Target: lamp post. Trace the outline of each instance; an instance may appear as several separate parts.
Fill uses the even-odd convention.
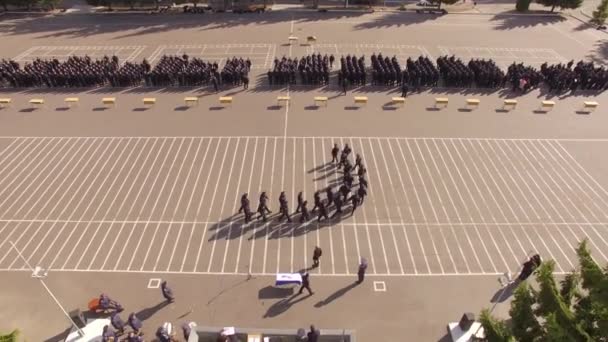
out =
[[[48,275],[48,270],[42,269],[41,267],[37,266],[34,268],[30,265],[28,261],[24,258],[22,254],[15,244],[11,241],[9,241],[11,245],[15,250],[27,266],[32,272],[32,277],[38,279],[42,285],[64,314],[68,319],[72,325],[77,331],[80,336],[84,338],[84,333],[76,324],[72,319],[68,313],[63,307],[55,296],[51,291],[46,284],[43,279]]]

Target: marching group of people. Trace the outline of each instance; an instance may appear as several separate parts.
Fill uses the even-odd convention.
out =
[[[347,55],[345,58],[343,55],[340,59],[341,65],[340,70],[338,73],[338,84],[342,85],[345,92],[346,90],[346,86],[351,85],[358,86],[366,84],[366,75],[365,58],[362,56],[358,58],[354,56]]]
[[[302,84],[307,85],[324,85],[329,83],[330,70],[334,60],[334,55],[329,56],[325,55],[322,57],[320,53],[317,54],[310,55],[300,58],[298,66],[298,70]]]
[[[364,165],[361,156],[356,154],[354,165],[350,158],[352,150],[347,143],[341,151],[337,144],[331,150],[332,159],[331,163],[338,169],[342,169],[342,183],[337,190],[331,185],[324,190],[325,194],[325,199],[322,198],[322,191],[316,191],[314,194],[314,206],[311,211],[308,208],[308,201],[305,200],[303,192],[299,192],[297,196],[297,207],[294,213],[290,213],[289,207],[286,195],[284,191],[279,195],[279,212],[278,221],[285,219],[291,224],[293,215],[300,213],[300,223],[308,222],[311,218],[311,214],[316,211],[318,223],[323,219],[328,220],[330,219],[329,215],[332,205],[335,210],[331,218],[344,214],[342,208],[350,202],[351,208],[351,215],[353,215],[357,207],[361,205],[367,195],[367,191],[368,183],[366,177],[367,170]],[[267,215],[272,213],[268,206],[269,198],[266,192],[261,192],[259,199],[258,206],[256,211],[259,215],[257,220],[262,219],[265,223],[268,217]],[[246,192],[241,197],[241,203],[238,213],[244,213],[244,217],[245,223],[252,222],[255,213],[251,210],[250,201]],[[357,189],[354,191],[354,173],[358,178]]]

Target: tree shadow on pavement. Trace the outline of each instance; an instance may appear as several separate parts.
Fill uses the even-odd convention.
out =
[[[527,28],[538,26],[550,26],[565,21],[567,19],[558,14],[551,16],[543,16],[545,17],[530,15],[531,16],[526,16],[506,14],[497,14],[490,20],[496,22],[495,30],[507,30]],[[547,11],[540,11],[540,14],[547,14]]]
[[[352,283],[338,290],[329,296],[325,299],[320,301],[314,305],[316,308],[320,308],[331,303],[339,298],[343,296],[349,291],[358,286],[359,285],[355,282]]]

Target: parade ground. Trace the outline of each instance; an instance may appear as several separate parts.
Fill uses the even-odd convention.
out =
[[[0,98],[11,98],[11,104],[0,109],[0,274],[4,280],[1,295],[0,330],[21,329],[28,341],[56,341],[70,324],[30,274],[30,266],[48,269],[47,283],[68,310],[85,309],[89,299],[104,292],[145,317],[144,324],[148,338],[162,322],[196,321],[199,325],[295,329],[313,324],[321,328],[355,330],[358,341],[397,340],[436,341],[445,339],[445,324],[459,319],[462,314],[491,307],[500,287],[497,278],[507,272],[516,274],[527,257],[534,253],[555,261],[557,273],[564,274],[577,267],[576,245],[587,238],[595,260],[602,266],[608,264],[608,162],[603,158],[608,144],[608,95],[587,90],[556,95],[543,88],[524,94],[507,90],[436,88],[411,91],[403,106],[391,103],[400,89],[369,85],[350,89],[345,96],[337,84],[336,65],[328,86],[269,86],[265,75],[275,58],[304,56],[311,53],[364,56],[380,52],[405,64],[408,57],[454,55],[463,59],[492,58],[504,71],[514,61],[534,66],[584,59],[608,66],[608,35],[568,16],[457,14],[439,16],[398,13],[276,11],[259,15],[71,15],[44,17],[0,17],[1,57],[24,63],[39,58],[66,59],[69,55],[118,56],[122,62],[148,60],[153,65],[163,55],[187,55],[221,63],[234,56],[252,60],[250,88],[165,88],[29,89],[0,91]],[[350,206],[331,220],[300,223],[298,214],[291,223],[277,221],[279,193],[285,190],[291,211],[295,211],[298,191],[303,191],[311,209],[314,191],[340,184],[341,173],[330,163],[333,144],[348,145],[361,156],[368,171],[369,196],[351,216]],[[316,245],[323,249],[320,267],[309,270],[314,295],[287,302],[273,294],[274,275],[307,270]],[[269,195],[270,221],[246,223],[238,212],[241,194],[248,193],[254,210],[263,191]],[[176,302],[165,307],[155,281],[166,279],[176,293]],[[355,286],[358,263],[362,257],[369,261],[365,283]],[[508,299],[495,307],[497,316],[508,313]],[[590,113],[583,109],[583,101],[596,101],[599,107]],[[503,109],[506,98],[519,101],[514,109]],[[543,100],[555,101],[552,110],[541,110]],[[449,98],[448,106],[436,106],[436,97]],[[315,105],[315,96],[327,97],[327,105]],[[466,107],[466,99],[479,99],[478,107]],[[113,106],[102,105],[102,98],[116,98]],[[367,96],[366,104],[355,103],[354,96]],[[30,99],[44,99],[43,105],[31,106]],[[232,104],[220,103],[219,97],[232,97]],[[186,105],[185,97],[195,97],[198,103]],[[65,104],[66,97],[78,97],[77,103]],[[290,96],[290,102],[277,102],[278,96]],[[143,98],[155,98],[154,105],[143,104]]]

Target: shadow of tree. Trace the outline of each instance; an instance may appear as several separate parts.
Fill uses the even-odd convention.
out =
[[[511,15],[517,13],[516,11],[512,11],[512,12],[495,15],[491,20],[497,23],[496,30],[506,30],[528,28],[539,26],[548,26],[565,21],[566,19],[557,13],[553,16],[536,16],[532,15],[528,16],[516,15]],[[534,13],[543,14],[549,14],[549,11],[533,11]]]
[[[596,42],[592,50],[586,57],[595,63],[604,65],[608,65],[608,39],[603,39],[602,41]]]
[[[275,11],[259,14],[218,13],[194,16],[186,15],[149,15],[144,13],[91,15],[83,14],[76,16],[60,16],[37,18],[16,18],[9,20],[4,20],[5,25],[0,26],[0,33],[11,35],[30,34],[38,34],[37,39],[45,39],[61,37],[66,38],[90,38],[96,35],[118,33],[113,39],[130,38],[159,33],[189,29],[197,29],[202,31],[228,28],[251,29],[259,29],[260,26],[277,24],[294,21],[298,23],[325,21],[353,18],[365,15],[367,12],[351,12],[345,13],[331,12],[327,13],[307,12],[297,13],[282,11]]]

